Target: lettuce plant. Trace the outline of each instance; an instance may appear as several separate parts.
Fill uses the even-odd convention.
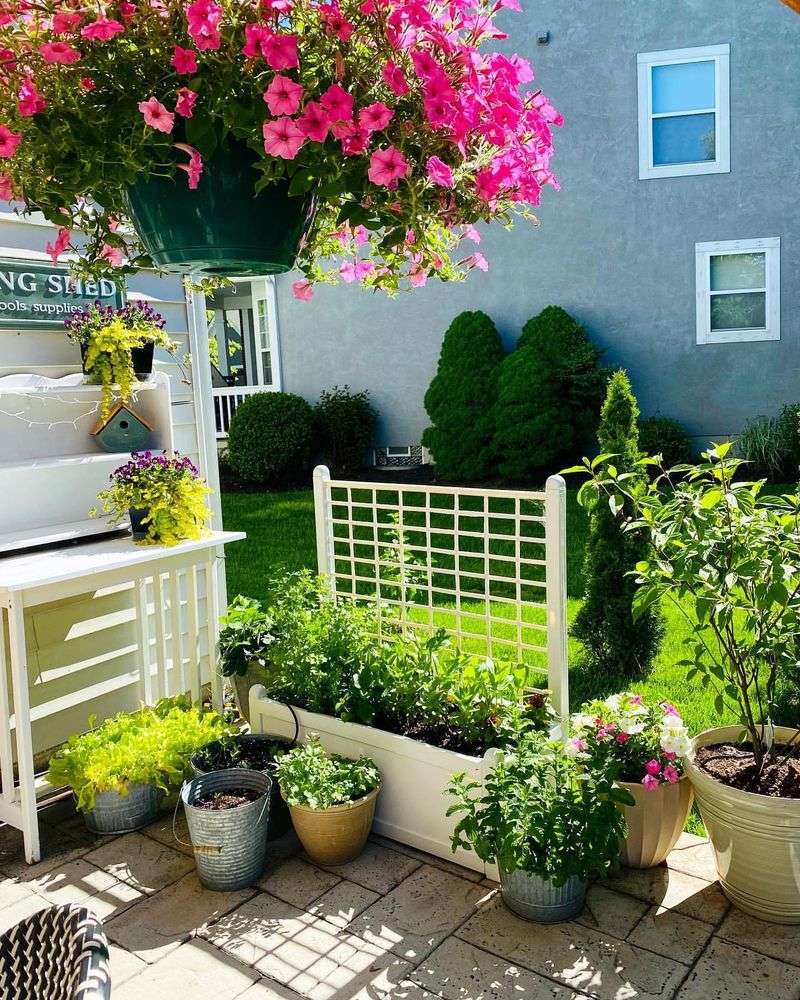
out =
[[[558,187],[550,167],[553,127],[563,119],[540,90],[529,88],[534,71],[522,56],[484,49],[505,35],[493,22],[500,8],[518,9],[517,0],[222,0],[180,0],[77,7],[62,0],[7,0],[0,11],[0,157],[3,161],[0,198],[19,197],[29,209],[40,209],[60,230],[50,250],[55,260],[73,243],[73,229],[86,233],[85,270],[99,274],[119,266],[138,267],[149,262],[131,229],[119,224],[126,216],[128,188],[137,180],[166,175],[194,189],[215,182],[204,168],[216,149],[233,137],[257,155],[250,195],[277,181],[288,181],[289,195],[314,196],[315,210],[297,260],[306,277],[294,285],[297,298],[309,299],[315,280],[355,282],[392,292],[402,285],[421,286],[432,276],[451,281],[488,262],[462,241],[479,240],[474,223],[530,218],[545,186]]]

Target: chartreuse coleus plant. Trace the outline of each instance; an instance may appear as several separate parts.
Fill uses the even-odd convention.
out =
[[[212,515],[205,500],[211,492],[190,459],[179,455],[155,454],[148,451],[131,455],[131,460],[111,473],[111,486],[99,493],[97,497],[100,507],[90,509],[90,516],[97,516],[101,511],[109,516],[113,524],[121,522],[131,510],[144,510],[143,524],[148,528],[144,543],[172,545],[184,540],[202,538]]]
[[[482,785],[463,774],[455,775],[448,791],[455,801],[447,810],[447,816],[457,816],[451,847],[473,849],[481,860],[497,863],[504,872],[524,871],[561,886],[574,876],[582,881],[605,874],[615,866],[619,857],[619,840],[626,832],[625,820],[616,803],[633,803],[631,795],[615,785],[610,772],[602,766],[587,768],[565,753],[562,744],[537,733],[528,733],[508,748],[497,752],[494,765]]]
[[[342,280],[392,292],[402,285],[420,286],[433,276],[449,281],[488,264],[467,241],[479,239],[473,225],[494,220],[510,226],[515,216],[529,218],[545,186],[558,187],[550,168],[553,125],[561,125],[561,116],[537,88],[529,62],[520,56],[486,49],[506,34],[493,23],[501,8],[519,9],[518,0],[160,0],[156,4],[118,0],[77,7],[71,0],[6,0],[0,11],[0,49],[3,53],[0,99],[0,198],[19,198],[60,228],[50,250],[55,259],[70,246],[74,229],[86,234],[83,271],[97,276],[119,266],[131,268],[149,263],[133,233],[124,225],[127,190],[138,180],[167,175],[194,188],[213,183],[204,167],[217,148],[234,136],[257,154],[250,196],[279,179],[288,179],[290,195],[314,194],[315,210],[297,261],[306,278],[294,284],[297,298],[310,298],[312,282]]]
[[[276,775],[283,796],[289,805],[304,806],[317,810],[323,810],[359,799],[380,786],[381,781],[379,772],[373,761],[367,756],[352,760],[336,754],[329,754],[321,744],[316,734],[310,734],[306,744],[292,749],[277,759]]]
[[[165,791],[179,784],[185,778],[190,757],[205,745],[230,733],[231,728],[218,713],[193,707],[188,697],[163,699],[152,707],[146,707],[135,713],[121,713],[84,734],[71,736],[66,743],[50,760],[48,779],[54,786],[68,786],[74,791],[80,811],[91,811],[98,793],[113,792],[126,797],[130,786],[138,784],[153,785]],[[89,725],[94,727],[95,719],[90,717]]]
[[[121,402],[129,403],[136,381],[132,353],[133,349],[142,348],[150,343],[174,353],[178,346],[164,330],[165,319],[145,303],[131,303],[117,310],[94,302],[71,315],[65,322],[67,336],[84,349],[83,367],[90,381],[101,383],[102,389],[100,413],[103,420],[109,415],[115,390]]]

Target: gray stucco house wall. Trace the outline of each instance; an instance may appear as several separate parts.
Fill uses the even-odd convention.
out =
[[[750,416],[776,413],[784,403],[800,397],[800,17],[776,0],[593,0],[526,2],[523,15],[506,12],[501,22],[511,36],[507,45],[533,60],[539,85],[564,115],[567,123],[557,136],[555,167],[563,188],[559,194],[546,190],[538,228],[486,229],[481,249],[490,260],[489,273],[473,272],[464,284],[428,286],[390,301],[353,286],[319,287],[311,304],[293,301],[290,274],[277,280],[278,320],[284,388],[315,400],[321,389],[337,383],[370,390],[381,416],[380,444],[417,444],[427,420],[421,400],[436,366],[442,334],[458,311],[479,308],[491,314],[509,348],[526,320],[548,304],[560,304],[576,316],[606,353],[607,363],[628,369],[644,413],[674,416],[701,440],[737,432]],[[637,124],[637,53],[720,44],[730,44],[730,173],[639,179]],[[781,339],[764,343],[696,344],[695,243],[780,236]],[[541,32],[549,32],[549,44],[536,43]]]

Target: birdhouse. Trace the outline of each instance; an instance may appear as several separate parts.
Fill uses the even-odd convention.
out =
[[[150,444],[153,428],[125,404],[119,403],[111,411],[107,418],[99,420],[91,432],[99,446],[107,452],[133,452],[146,450]]]

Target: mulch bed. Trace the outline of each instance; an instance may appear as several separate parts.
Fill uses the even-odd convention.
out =
[[[790,757],[785,759],[785,747],[779,747],[780,759],[776,762],[768,763],[757,779],[754,754],[747,744],[721,743],[697,748],[694,760],[695,764],[712,777],[726,785],[743,790],[767,796],[800,799],[800,745],[795,746]]]

